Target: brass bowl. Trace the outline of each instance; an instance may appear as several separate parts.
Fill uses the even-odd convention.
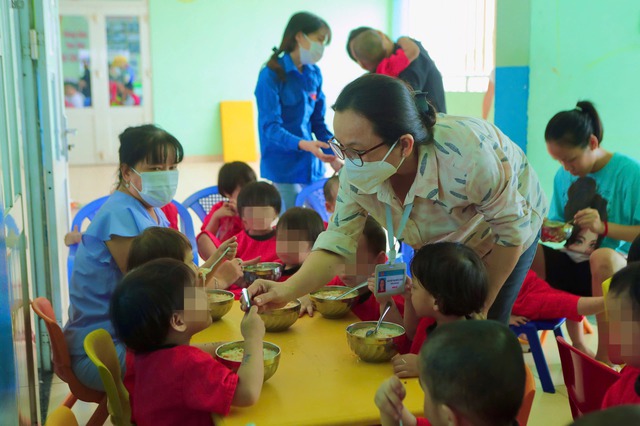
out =
[[[562,242],[567,240],[572,235],[573,231],[573,225],[569,223],[566,223],[558,221],[553,221],[548,219],[544,219],[543,224],[541,230],[541,240],[544,242]]]
[[[301,304],[300,300],[296,300],[289,303],[283,308],[266,311],[259,314],[264,322],[266,331],[271,332],[277,332],[284,331],[294,324],[299,317],[299,312]]]
[[[217,321],[230,311],[233,305],[234,299],[234,293],[225,290],[213,289],[207,289],[207,294],[210,314],[213,321]]]
[[[243,267],[243,279],[246,286],[250,285],[257,279],[265,279],[267,280],[276,281],[280,279],[282,275],[283,265],[276,262],[264,262],[254,265],[248,265]]]
[[[263,342],[263,349],[271,353],[275,353],[275,355],[267,356],[263,351],[264,365],[264,381],[266,381],[275,374],[279,364],[281,352],[280,347],[270,342]],[[244,347],[244,341],[234,341],[223,344],[216,349],[216,356],[219,361],[233,371],[237,372],[241,365],[242,360],[231,360],[224,357],[226,352],[233,349]]]
[[[376,327],[377,321],[365,321],[351,324],[346,328],[347,336],[347,340],[350,348],[361,360],[372,363],[385,362],[389,360],[398,353],[397,348],[396,340],[400,337],[405,334],[405,329],[401,326],[397,324],[383,321],[378,332],[370,337],[364,337],[365,332]],[[387,333],[389,337],[383,337],[386,335],[380,333]]]
[[[321,313],[324,317],[332,319],[342,318],[350,311],[351,307],[355,302],[359,296],[358,292],[354,292],[341,299],[335,300],[330,299],[326,297],[333,297],[350,290],[350,287],[332,286],[325,286],[317,291],[310,293],[310,297],[316,310]]]

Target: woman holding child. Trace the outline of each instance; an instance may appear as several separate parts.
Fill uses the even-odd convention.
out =
[[[381,75],[367,75],[357,79],[344,88],[336,101],[334,125],[336,136],[330,143],[339,158],[347,158],[345,169],[341,174],[336,209],[328,228],[318,239],[311,254],[298,272],[282,285],[259,279],[249,289],[259,306],[278,305],[321,287],[336,275],[337,266],[355,254],[357,241],[369,213],[381,224],[392,223],[394,229],[404,228],[401,238],[414,248],[439,241],[455,241],[465,243],[484,258],[489,276],[489,292],[485,309],[489,317],[507,324],[511,308],[533,259],[542,221],[547,212],[546,200],[534,171],[529,165],[524,153],[496,127],[482,120],[437,114],[421,94],[413,95],[402,81]]]

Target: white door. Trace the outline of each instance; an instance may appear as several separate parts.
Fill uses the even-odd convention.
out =
[[[60,10],[61,52],[65,91],[66,113],[69,127],[75,129],[76,133],[68,139],[71,145],[70,160],[71,165],[118,164],[118,136],[126,127],[147,123],[152,121],[147,1],[135,0],[127,2],[114,2],[94,0],[76,1],[62,0]]]

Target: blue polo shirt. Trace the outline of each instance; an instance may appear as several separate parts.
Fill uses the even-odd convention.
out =
[[[76,254],[69,290],[70,303],[69,310],[69,320],[63,330],[71,355],[84,355],[83,341],[87,334],[100,327],[106,330],[115,338],[115,332],[109,317],[109,303],[116,284],[121,280],[123,275],[105,243],[114,236],[125,237],[136,237],[145,229],[152,226],[168,227],[169,223],[161,209],[154,208],[159,223],[153,219],[141,202],[131,196],[116,190],[99,210],[84,234]]]
[[[298,148],[298,141],[315,139],[326,142],[333,136],[326,126],[324,118],[326,109],[325,95],[322,91],[322,76],[319,68],[315,65],[304,65],[301,73],[296,67],[289,54],[285,53],[278,61],[286,73],[286,81],[281,81],[273,70],[265,66],[260,72],[255,92],[258,111],[258,118],[261,153],[261,176],[277,183],[297,183],[308,184],[324,177],[325,165],[312,154]],[[331,154],[331,150],[327,148],[324,152]]]

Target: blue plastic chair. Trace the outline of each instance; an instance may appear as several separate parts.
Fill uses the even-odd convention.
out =
[[[308,207],[319,213],[323,220],[323,221],[328,222],[331,214],[327,212],[325,204],[324,187],[325,183],[329,179],[325,178],[312,183],[306,187],[296,196],[295,206],[300,207]]]
[[[92,201],[81,208],[74,217],[71,226],[71,230],[77,229],[82,232],[84,220],[91,222],[98,211],[110,196],[104,196]],[[74,244],[69,247],[69,251],[67,259],[68,279],[70,283],[71,280],[73,266],[77,249],[78,249],[79,244]]]
[[[183,206],[194,211],[202,222],[213,206],[218,202],[228,200],[220,194],[217,186],[211,186],[198,191],[186,198],[183,202]]]
[[[195,237],[193,221],[187,209],[180,203],[175,200],[172,200],[178,211],[180,231],[188,238],[192,246],[194,254],[194,262],[198,265],[199,260],[196,241]],[[91,222],[101,206],[105,203],[109,196],[104,196],[88,203],[79,210],[74,217],[71,227],[72,230],[76,228],[82,232],[84,220]],[[75,257],[79,244],[74,244],[69,247],[69,252],[67,260],[68,278],[70,283]]]
[[[549,370],[538,334],[538,331],[545,330],[552,330],[556,337],[564,337],[560,326],[565,322],[565,318],[559,319],[552,319],[546,320],[530,321],[523,325],[518,326],[510,325],[511,330],[517,335],[523,334],[527,337],[534,360],[540,381],[544,392],[551,393],[555,393],[555,388],[552,381]]]
[[[412,277],[410,269],[410,265],[412,260],[414,256],[414,249],[409,245],[401,241],[398,258],[398,261],[407,263],[406,264],[407,276]]]

